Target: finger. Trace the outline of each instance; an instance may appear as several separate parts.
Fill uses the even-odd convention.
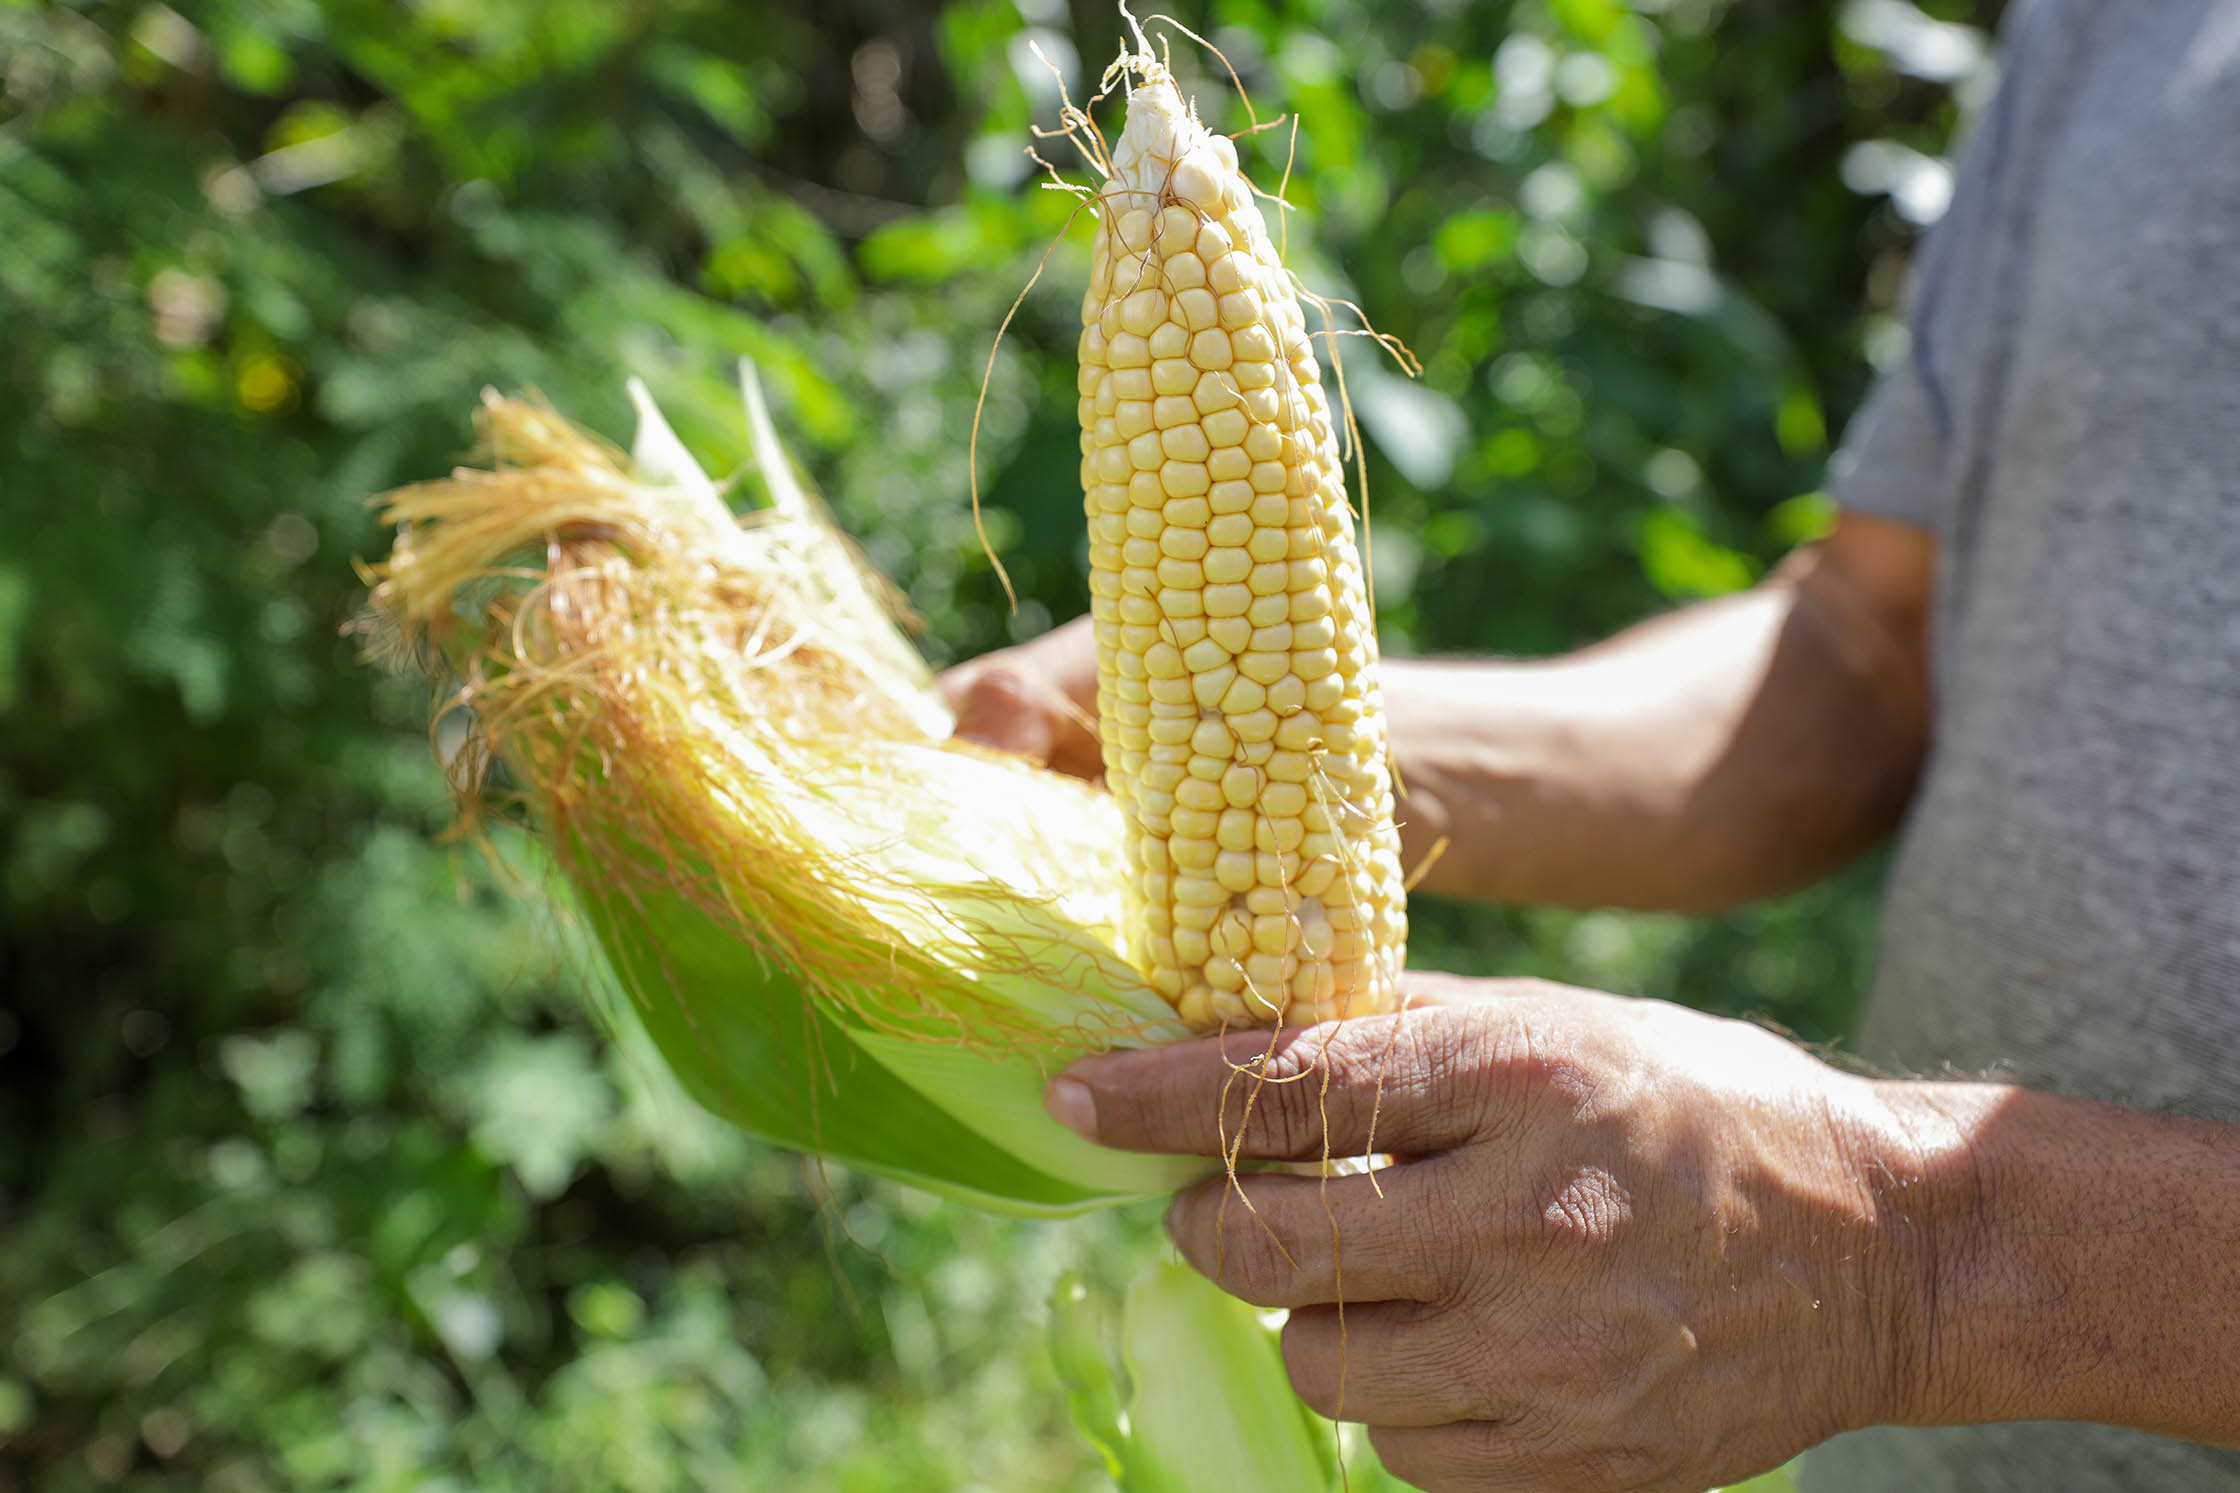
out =
[[[1048,704],[1040,690],[1013,666],[991,660],[959,679],[943,678],[943,688],[950,696],[956,714],[954,734],[994,749],[1030,757],[1037,762],[1047,761],[1053,746],[1054,732]]]
[[[1095,1142],[1120,1149],[1275,1160],[1314,1160],[1386,1150],[1421,1154],[1458,1144],[1474,1134],[1487,1106],[1485,1070],[1499,1052],[1498,1004],[1438,1008],[1104,1054],[1074,1063],[1052,1084],[1047,1099],[1051,1114]]]
[[[1054,702],[1070,710],[1093,713],[1096,704],[1097,670],[1093,619],[1085,614],[1029,640],[985,654],[942,672],[937,682],[945,697],[955,705],[981,673],[996,668],[1043,683]]]
[[[1686,1459],[1651,1441],[1582,1445],[1551,1428],[1525,1422],[1493,1422],[1480,1420],[1428,1426],[1371,1423],[1370,1440],[1386,1470],[1419,1488],[1494,1493],[1696,1493],[1706,1481],[1685,1466]]]
[[[1457,1314],[1415,1303],[1387,1301],[1346,1307],[1320,1306],[1292,1311],[1282,1331],[1282,1350],[1287,1373],[1302,1402],[1327,1418],[1385,1426],[1429,1427],[1490,1418],[1506,1411],[1481,1346]]]
[[[1187,1262],[1230,1294],[1263,1308],[1296,1308],[1339,1302],[1440,1300],[1466,1271],[1468,1245],[1446,1174],[1435,1158],[1384,1168],[1374,1175],[1324,1178],[1273,1174],[1211,1179],[1181,1193],[1168,1214],[1168,1231]]]
[[[1096,722],[1094,698],[1085,713],[1069,701],[1063,713],[1051,718],[1050,726],[1054,738],[1045,763],[1054,770],[1092,782],[1100,780],[1105,772],[1103,749]]]
[[[1049,631],[1021,646],[1017,650],[1032,671],[1048,679],[1073,708],[1093,714],[1097,704],[1097,659],[1093,618],[1085,614]]]

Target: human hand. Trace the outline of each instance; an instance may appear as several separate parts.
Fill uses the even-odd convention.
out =
[[[1154,1150],[1300,1162],[1389,1150],[1405,1157],[1370,1178],[1263,1173],[1206,1182],[1177,1198],[1168,1227],[1184,1257],[1225,1289],[1257,1306],[1290,1308],[1282,1349],[1295,1388],[1319,1413],[1364,1423],[1389,1470],[1428,1489],[1647,1490],[1688,1493],[1762,1472],[1838,1431],[1897,1417],[1920,1362],[1917,1262],[1890,1219],[1911,1164],[1904,1126],[1875,1083],[1838,1072],[1763,1029],[1666,1005],[1544,984],[1416,976],[1406,1014],[1111,1054],[1077,1062],[1051,1086],[1051,1112],[1103,1145]]]
[[[944,671],[938,682],[956,715],[956,735],[989,746],[1023,755],[1057,770],[1094,781],[1104,770],[1096,726],[1096,664],[1090,619],[1084,616],[1028,642],[984,655]]]

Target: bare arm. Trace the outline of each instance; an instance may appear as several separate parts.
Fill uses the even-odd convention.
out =
[[[1927,745],[1926,619],[1935,541],[1910,527],[1848,516],[1829,539],[1803,550],[1754,590],[1658,618],[1584,651],[1551,662],[1389,661],[1383,678],[1399,777],[1405,861],[1416,866],[1442,837],[1448,842],[1424,886],[1451,895],[1506,901],[1707,910],[1790,888],[1823,874],[1885,837],[1903,810]],[[947,678],[963,732],[1092,777],[1099,767],[1093,731],[1094,669],[1090,633],[1078,622],[1027,645],[966,664]]]

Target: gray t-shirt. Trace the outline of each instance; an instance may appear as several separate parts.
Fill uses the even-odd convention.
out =
[[[2240,0],[2039,0],[2009,17],[2003,85],[1965,153],[1951,213],[1925,243],[1917,269],[1911,349],[1856,422],[1837,486],[1846,507],[1930,527],[1942,540],[1934,642],[1936,709],[1932,754],[1893,866],[1877,973],[1858,1046],[1870,1060],[1920,1073],[1993,1071],[2031,1086],[2228,1118],[2240,1110]],[[1807,1459],[1807,1493],[1950,1493],[2240,1490],[2240,1454],[2092,1426],[2037,1423],[1930,1431],[1878,1429],[1836,1439]]]

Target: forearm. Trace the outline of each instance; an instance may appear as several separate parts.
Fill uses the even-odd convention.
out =
[[[1488,900],[1706,910],[1790,888],[1822,874],[1885,837],[1904,808],[1925,746],[1926,686],[1918,667],[1847,613],[1839,588],[1812,580],[1808,561],[1756,590],[1660,618],[1577,655],[1545,663],[1391,662],[1385,675],[1408,865],[1447,842],[1423,884],[1431,890]]]
[[[1905,1299],[1920,1304],[1910,1336],[1920,1371],[1896,1418],[1924,1425],[2055,1418],[2117,1425],[2240,1448],[2240,1127],[2151,1114],[1992,1085],[1902,1084],[1887,1087],[1917,1146],[1913,1185],[1893,1191],[1889,1219],[1922,1267]]]

